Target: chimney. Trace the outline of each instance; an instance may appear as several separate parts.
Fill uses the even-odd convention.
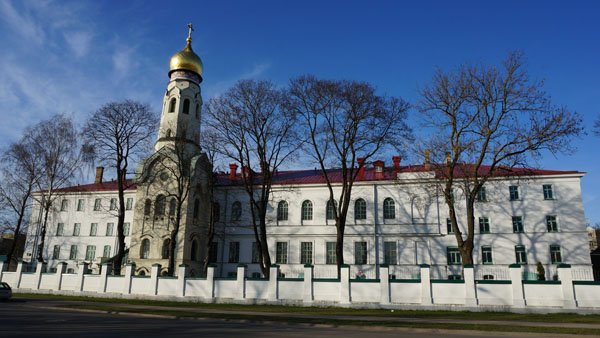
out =
[[[378,160],[374,162],[375,172],[375,179],[383,179],[384,177],[384,161],[380,160]]]
[[[363,158],[357,158],[357,162],[359,167],[358,178],[359,180],[363,180],[365,179],[364,174],[364,165],[365,159]]]
[[[430,151],[429,149],[425,149],[424,152],[424,167],[426,170],[430,170],[431,167],[430,162]]]
[[[230,170],[229,175],[229,179],[231,180],[235,180],[236,176],[236,172],[238,167],[238,165],[234,163],[230,163],[229,166]]]
[[[394,172],[397,173],[400,171],[401,157],[402,156],[393,156],[392,158],[394,166]]]
[[[102,183],[103,179],[103,175],[104,167],[96,167],[96,173],[95,182],[96,184],[101,183]]]
[[[242,166],[241,170],[243,177],[247,178],[251,177],[252,173],[253,173],[251,169],[250,168],[246,166]]]

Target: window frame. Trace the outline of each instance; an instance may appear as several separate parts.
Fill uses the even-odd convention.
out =
[[[486,188],[487,187],[483,186],[478,190],[476,198],[477,203],[478,202],[488,202]]]
[[[560,245],[558,244],[553,244],[549,245],[550,256],[550,260],[552,264],[558,264],[562,263],[562,249]]]
[[[383,245],[384,253],[384,264],[391,265],[397,265],[398,263],[397,255],[398,251],[397,241],[384,241]]]
[[[133,198],[127,198],[126,201],[126,205],[125,210],[132,210],[133,206]]]
[[[229,242],[228,255],[228,263],[239,263],[240,251],[240,242],[238,241],[231,241],[233,242]]]
[[[94,204],[93,211],[101,211],[102,205],[102,200],[101,198],[97,198],[94,200]]]
[[[104,245],[103,250],[103,257],[112,257],[110,256],[111,250],[111,246],[109,245]]]
[[[514,249],[515,251],[515,262],[518,264],[528,264],[526,247],[523,245],[515,245]]]
[[[357,265],[367,265],[368,263],[368,246],[367,241],[355,241],[354,244],[354,264]]]
[[[70,246],[69,259],[71,260],[75,260],[77,259],[77,255],[78,247],[77,245],[72,245]]]
[[[490,265],[494,264],[493,261],[493,251],[492,246],[486,245],[482,246],[481,247],[481,258],[482,264],[486,265]]]
[[[337,243],[335,241],[333,242],[326,242],[326,246],[325,250],[326,250],[325,264],[337,264],[337,254],[336,247]]]
[[[85,260],[88,261],[93,261],[97,258],[95,256],[96,246],[94,245],[87,245],[86,247],[86,251]]]
[[[313,219],[313,205],[312,201],[308,200],[304,200],[301,205],[301,220],[304,221],[312,221]]]
[[[240,221],[241,217],[242,209],[241,202],[239,201],[235,201],[232,203],[231,216],[231,221]]]
[[[447,255],[447,265],[461,265],[462,263],[462,259],[459,248],[457,247],[446,247]]]
[[[149,256],[150,250],[150,240],[147,238],[146,238],[142,240],[140,247],[140,259],[149,259],[150,255]]]
[[[56,235],[57,237],[64,236],[64,223],[57,223]]]
[[[62,199],[61,204],[60,211],[63,212],[68,211],[68,207],[69,201],[68,199]]]
[[[313,243],[311,242],[301,242],[300,245],[300,264],[313,264]]]
[[[355,220],[366,220],[367,218],[367,204],[365,200],[361,198],[359,198],[355,200],[354,207],[354,216]]]
[[[520,200],[520,196],[519,187],[518,185],[512,185],[510,186],[509,187],[509,200],[512,201],[516,201]]]
[[[388,197],[384,199],[383,204],[383,216],[384,220],[392,220],[396,219],[395,206],[395,202],[393,198],[389,197]]]
[[[60,258],[60,249],[61,251],[60,245],[54,245],[53,250],[52,259],[55,260],[59,260]]]
[[[288,214],[289,206],[286,200],[280,200],[277,205],[277,213],[276,218],[277,216],[277,221],[288,221]]]
[[[89,235],[90,237],[94,237],[98,235],[97,234],[98,223],[90,223],[90,230]]]
[[[553,185],[551,184],[544,184],[543,186],[542,184],[543,194],[544,200],[553,200],[555,199],[553,189]]]
[[[551,233],[559,232],[558,218],[557,215],[546,215],[546,226],[547,232],[553,232]]]
[[[481,216],[480,218],[479,216],[479,228],[480,234],[488,234],[491,232],[490,229],[491,228],[490,223],[489,217],[485,216]]]
[[[523,218],[522,216],[512,216],[512,221],[513,233],[524,233],[524,229]]]
[[[77,206],[76,211],[80,212],[84,211],[85,206],[85,202],[84,199],[78,199],[77,202]]]
[[[288,242],[276,242],[276,264],[288,264]]]

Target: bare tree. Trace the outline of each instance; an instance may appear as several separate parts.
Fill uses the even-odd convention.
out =
[[[593,132],[596,135],[594,136],[600,137],[600,115],[594,123]]]
[[[118,194],[117,225],[117,234],[118,246],[117,253],[113,261],[113,273],[119,276],[125,252],[125,239],[124,230],[125,204],[124,191],[133,183],[126,180],[127,169],[148,154],[152,144],[154,132],[158,124],[158,116],[153,113],[148,105],[129,100],[119,102],[110,102],[101,107],[88,118],[82,133],[88,150],[92,154],[91,159],[96,160],[115,169]]]
[[[242,168],[241,181],[249,199],[255,239],[261,256],[260,267],[263,275],[268,277],[271,260],[268,248],[266,224],[266,215],[274,174],[291,155],[296,148],[297,142],[294,131],[296,115],[293,111],[284,111],[284,93],[268,81],[245,80],[239,82],[222,95],[210,100],[207,105],[207,123],[215,137],[215,144],[222,155],[241,164]]]
[[[423,147],[428,149],[426,157],[431,157],[431,167],[438,175],[461,256],[463,264],[473,264],[472,256],[474,233],[474,204],[483,185],[496,175],[510,175],[515,168],[531,168],[530,162],[544,151],[553,153],[569,150],[569,139],[582,133],[581,119],[578,115],[561,106],[552,105],[549,95],[543,91],[543,83],[530,80],[523,64],[523,55],[518,52],[511,52],[500,66],[463,66],[452,72],[437,71],[430,84],[421,90],[421,99],[418,106],[432,135]],[[457,225],[456,205],[466,202],[466,234],[462,233]],[[456,186],[464,192],[465,202],[457,201],[453,191]]]
[[[318,163],[328,188],[330,201],[334,202],[334,216],[337,236],[336,255],[338,274],[344,261],[343,252],[343,245],[347,214],[351,199],[353,185],[357,178],[359,170],[357,163],[359,157],[367,161],[380,151],[388,147],[398,147],[410,138],[410,129],[405,122],[409,105],[402,99],[377,95],[373,86],[365,82],[320,80],[312,76],[304,76],[291,80],[289,98],[290,110],[299,113],[299,123],[309,136],[307,154]],[[335,197],[334,186],[339,190],[339,195]]]

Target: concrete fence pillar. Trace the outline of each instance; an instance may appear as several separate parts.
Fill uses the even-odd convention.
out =
[[[151,281],[150,286],[151,284],[151,290],[150,290],[152,295],[157,295],[158,291],[158,284],[159,280],[158,279],[160,271],[162,266],[160,264],[156,263],[152,265],[151,270]]]
[[[35,273],[33,289],[35,290],[39,290],[41,281],[41,278],[42,272],[46,270],[47,263],[39,262],[38,263],[36,266],[36,270]]]
[[[9,263],[5,264],[5,258],[0,258],[0,281],[2,281],[3,271],[4,273],[5,266],[8,267]]]
[[[475,283],[474,266],[471,264],[465,264],[463,267],[463,273],[465,292],[465,306],[474,307],[478,305],[476,285]]]
[[[87,274],[89,270],[88,267],[89,267],[88,263],[84,262],[80,262],[78,266],[77,276],[77,280],[76,291],[83,291],[84,287],[85,274]]]
[[[185,264],[181,264],[180,266],[179,264],[179,270],[177,276],[178,280],[177,285],[177,293],[178,297],[185,297],[186,278],[188,267],[189,266]]]
[[[124,284],[123,293],[127,295],[131,294],[131,290],[132,280],[135,270],[136,267],[134,263],[128,263],[125,265]]]
[[[560,264],[557,266],[558,276],[561,283],[563,298],[563,308],[568,309],[574,309],[577,307],[577,303],[575,297],[572,272],[571,265],[567,264]]]
[[[390,285],[390,281],[389,266],[383,263],[380,267],[380,304],[389,304],[391,300]]]
[[[24,262],[20,261],[19,261],[17,265],[16,274],[17,279],[15,287],[18,289],[20,286],[21,281],[22,277],[23,268]]]
[[[245,278],[247,269],[247,265],[245,264],[238,264],[237,269],[237,278],[236,282],[237,286],[237,292],[236,299],[242,300],[245,299],[246,295],[246,287],[245,282],[246,282]]]
[[[100,293],[104,293],[106,292],[108,276],[109,276],[112,265],[111,263],[103,263],[101,267],[100,283],[98,292]]]
[[[522,276],[522,269],[520,264],[510,264],[509,267],[509,273],[511,281],[512,289],[512,296],[513,302],[512,306],[516,308],[522,308],[526,305],[523,285]]]
[[[342,264],[340,271],[340,304],[350,304],[351,300],[351,296],[350,273],[350,266],[346,264]]]
[[[420,267],[421,292],[421,305],[429,305],[433,304],[431,283],[430,266],[427,264],[421,264]]]
[[[57,265],[56,269],[55,278],[55,289],[57,290],[61,290],[62,279],[63,275],[66,271],[67,262],[59,262]]]
[[[278,298],[278,283],[279,269],[279,265],[272,265],[270,266],[269,275],[268,294],[267,296],[269,301],[276,301]]]
[[[306,303],[312,303],[314,299],[313,282],[313,270],[314,268],[312,264],[306,264],[305,263],[304,268],[303,295],[303,302]]]
[[[212,264],[210,264],[207,269],[206,277],[206,281],[208,298],[214,299],[213,298],[215,297],[214,286],[214,281],[215,271],[216,265]]]

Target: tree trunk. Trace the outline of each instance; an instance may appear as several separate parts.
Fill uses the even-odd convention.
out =
[[[27,201],[28,197],[22,202],[21,207],[18,218],[16,227],[14,233],[14,238],[7,256],[8,268],[10,268],[11,263],[17,243],[19,239],[20,235],[20,231],[27,203]]]
[[[43,249],[45,244],[45,240],[47,221],[48,216],[50,207],[52,205],[46,205],[48,206],[44,206],[44,218],[41,229],[40,237],[40,243],[38,246],[38,257],[37,259],[39,263],[43,263],[44,262],[43,253]]]
[[[345,225],[342,225],[339,219],[336,222],[336,252],[337,274],[339,279],[341,276],[341,267],[344,263],[344,258],[343,254]]]
[[[261,245],[260,243],[261,251],[261,257],[262,255],[261,264],[261,269],[265,278],[269,278],[270,274],[270,270],[271,262],[268,246],[266,230],[264,219],[263,217],[260,221],[260,227],[261,231],[260,236]]]
[[[475,222],[474,217],[474,207],[472,201],[467,200],[467,209],[466,207],[467,215],[467,239],[463,240],[462,244],[459,248],[463,265],[469,264],[473,264],[473,260],[474,238],[474,226]]]
[[[181,220],[181,203],[178,202],[177,211],[176,217],[173,230],[171,233],[171,239],[169,245],[169,250],[168,265],[167,276],[174,276],[175,266],[175,257],[176,243],[180,224]]]
[[[125,175],[125,169],[120,170],[117,164],[118,199],[119,199],[118,217],[117,222],[117,239],[118,243],[117,252],[113,262],[113,274],[117,276],[121,274],[121,269],[123,261],[125,250],[124,222],[125,214],[125,199],[124,195]]]

